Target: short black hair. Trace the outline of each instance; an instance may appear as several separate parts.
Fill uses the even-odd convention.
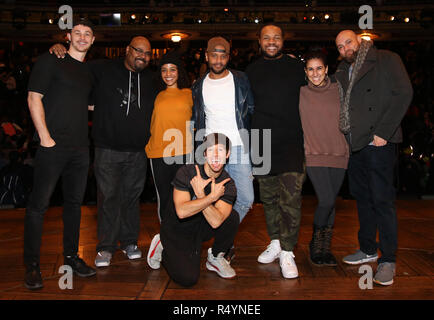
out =
[[[258,38],[260,39],[262,31],[265,27],[272,26],[276,27],[280,29],[282,34],[282,40],[284,37],[284,31],[282,26],[278,24],[274,23],[268,23],[266,24],[265,24],[261,26],[260,27],[257,34]]]
[[[226,155],[231,149],[231,142],[229,138],[225,135],[221,133],[211,133],[204,137],[203,144],[205,146],[204,153],[206,152],[206,149],[212,146],[220,144],[224,145],[226,150]]]
[[[73,28],[78,25],[81,25],[89,27],[92,31],[93,33],[94,31],[94,26],[90,20],[86,18],[80,17],[82,18],[74,19],[73,20]]]
[[[327,56],[322,49],[316,48],[317,49],[312,49],[307,52],[303,58],[306,65],[308,61],[314,59],[319,59],[323,62],[324,66],[328,66],[327,57]]]

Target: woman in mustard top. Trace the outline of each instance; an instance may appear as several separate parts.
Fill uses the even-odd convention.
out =
[[[175,53],[170,52],[161,58],[159,77],[160,91],[155,100],[150,129],[151,136],[145,150],[150,163],[157,195],[158,207],[158,213],[160,221],[164,219],[165,207],[171,204],[173,188],[171,183],[178,169],[187,162],[189,156],[192,152],[192,137],[190,129],[190,121],[192,114],[192,110],[193,102],[188,77],[181,60]]]

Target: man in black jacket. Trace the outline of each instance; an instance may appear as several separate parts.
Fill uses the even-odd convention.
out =
[[[395,205],[395,190],[393,182],[397,150],[397,143],[402,142],[400,123],[407,110],[412,98],[412,87],[403,63],[397,54],[384,50],[379,50],[372,46],[372,42],[363,40],[351,30],[343,30],[336,38],[336,46],[343,60],[337,70],[336,77],[340,86],[341,102],[340,129],[346,134],[352,153],[349,160],[348,173],[350,191],[357,203],[360,227],[358,235],[360,250],[343,258],[345,263],[354,265],[378,260],[376,234],[379,230],[379,247],[382,254],[373,282],[383,285],[392,285],[395,272],[397,241],[397,221]]]
[[[230,56],[230,45],[223,37],[214,37],[209,40],[206,54],[206,58],[210,71],[193,84],[192,91],[194,104],[193,115],[196,131],[196,141],[200,140],[200,136],[212,133],[222,133],[229,137],[232,143],[230,159],[225,169],[236,184],[237,192],[237,198],[233,209],[238,212],[241,222],[249,210],[254,200],[253,178],[249,152],[250,118],[254,108],[253,97],[247,76],[242,72],[227,68]],[[200,132],[201,128],[205,132]]]

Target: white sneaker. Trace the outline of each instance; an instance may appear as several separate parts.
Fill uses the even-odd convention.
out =
[[[156,234],[152,240],[150,246],[147,256],[147,262],[149,266],[153,269],[159,269],[161,265],[163,247],[160,240],[160,235]]]
[[[292,251],[281,251],[280,256],[280,265],[283,277],[286,278],[297,278],[298,276],[298,270],[294,259],[295,257]]]
[[[236,276],[236,274],[235,270],[231,267],[229,262],[224,258],[224,252],[220,252],[216,258],[212,253],[212,248],[208,248],[208,256],[206,264],[206,266],[208,270],[217,272],[218,275],[223,278],[232,278]]]
[[[258,262],[266,264],[272,262],[278,258],[281,251],[280,242],[279,240],[272,240],[265,251],[260,254],[257,260]]]

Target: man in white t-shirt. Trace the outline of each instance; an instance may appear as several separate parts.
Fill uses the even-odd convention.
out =
[[[196,133],[201,129],[205,130],[202,134],[207,135],[211,133],[223,133],[231,140],[232,144],[230,160],[225,169],[234,181],[237,189],[237,198],[233,208],[238,212],[241,222],[249,210],[254,200],[253,178],[249,152],[250,118],[254,108],[253,97],[247,76],[242,72],[227,68],[230,56],[230,43],[222,37],[214,37],[209,40],[205,56],[209,67],[209,72],[195,82],[192,89],[194,104],[193,111]]]

